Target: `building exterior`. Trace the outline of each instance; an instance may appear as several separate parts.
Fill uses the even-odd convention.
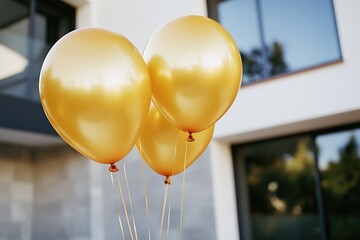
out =
[[[335,187],[326,186],[330,181],[345,187],[347,181],[334,180],[346,171],[349,179],[353,180],[349,170],[339,171],[331,177],[328,175],[331,168],[335,169],[349,151],[358,157],[360,152],[355,146],[354,150],[344,150],[353,144],[351,139],[355,137],[358,145],[359,137],[359,73],[356,66],[360,60],[357,56],[359,49],[355,43],[359,38],[357,30],[351,27],[351,22],[356,21],[355,12],[360,5],[356,2],[335,1],[333,3],[341,53],[341,57],[308,70],[300,70],[261,82],[251,84],[242,88],[233,106],[218,125],[211,151],[215,212],[219,239],[237,239],[239,234],[237,226],[240,222],[240,236],[245,239],[281,239],[282,233],[293,239],[356,239],[359,233],[355,230],[359,225],[356,207],[348,213],[344,205],[350,205],[347,199],[350,195],[357,196],[356,191],[343,189],[335,194]],[[303,41],[308,46],[316,43],[321,37],[305,34],[311,32],[308,28],[318,28],[317,20],[321,19],[326,7],[311,6],[312,10],[306,9],[307,2],[303,2],[295,10],[283,1],[268,2],[264,1],[253,1],[263,3],[262,13],[264,38],[269,37],[285,43],[285,49],[300,48],[295,58],[302,58],[304,54],[320,57],[322,47],[316,47],[309,52],[304,53]],[[290,168],[297,161],[308,162],[312,167],[309,171],[312,180],[299,180],[293,185],[286,185],[288,180],[295,177],[298,173]],[[316,216],[316,225],[322,233],[316,237],[299,235],[310,230],[289,223],[298,218],[299,222],[312,216]],[[287,42],[287,35],[294,35],[296,47]],[[286,25],[296,24],[298,19],[303,23],[293,30]],[[313,200],[299,204],[302,194]],[[280,18],[278,12],[280,8],[288,9],[281,12],[291,16]],[[324,26],[317,31],[320,35],[326,35],[326,30]],[[312,185],[311,189],[301,188],[302,181],[306,181],[306,185]],[[302,192],[298,195],[290,188],[300,188]],[[300,152],[306,150],[307,157],[299,157]],[[328,38],[319,45],[325,45],[333,40]],[[266,10],[265,6],[274,12],[275,18]],[[247,14],[247,24],[253,26],[250,18]],[[307,169],[304,163],[299,165],[298,169]],[[280,180],[281,172],[285,172],[286,177]],[[271,21],[278,23],[278,28],[272,25]],[[359,187],[359,182],[354,183],[354,189]],[[257,196],[257,187],[263,192]],[[271,176],[272,171],[277,172],[276,176]],[[274,38],[274,33],[269,31],[274,31],[279,38]],[[296,142],[295,146],[290,147],[292,141]],[[258,198],[267,198],[262,203]],[[353,225],[344,224],[353,220]],[[292,197],[296,199],[295,203],[291,203]],[[233,193],[227,189],[237,189]],[[310,201],[315,207],[309,207]],[[330,168],[330,161],[335,164]],[[328,21],[329,26],[335,23]],[[273,164],[266,165],[270,160]],[[312,229],[316,234],[319,230]],[[281,231],[277,226],[283,226]],[[265,237],[258,233],[262,231]],[[311,24],[306,23],[310,18]],[[312,14],[318,16],[313,19]],[[292,229],[287,232],[283,229]],[[280,189],[283,183],[285,187]]]
[[[186,15],[208,15],[224,25],[238,43],[244,62],[244,82],[232,107],[217,124],[213,140],[205,153],[187,172],[183,233],[183,239],[359,239],[360,211],[357,205],[360,194],[360,93],[360,69],[360,54],[359,2],[355,0],[284,1],[244,0],[127,1],[77,0],[56,1],[32,0],[27,1],[5,0],[0,3],[0,239],[120,239],[120,234],[115,208],[115,193],[105,166],[94,163],[81,156],[59,139],[45,118],[38,100],[37,79],[42,61],[50,47],[63,35],[75,28],[93,26],[105,28],[125,35],[141,52],[152,33],[165,22]],[[147,178],[152,236],[158,239],[164,189],[161,178],[146,168],[143,175],[139,156],[135,150],[126,158],[138,231],[139,239],[148,238],[143,189],[143,176]],[[173,201],[172,226],[169,239],[177,238],[180,212],[180,201]],[[181,176],[174,178],[173,199],[181,197]]]

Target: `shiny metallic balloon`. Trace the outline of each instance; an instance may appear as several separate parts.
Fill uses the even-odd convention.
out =
[[[200,16],[186,16],[167,23],[158,29],[152,36],[146,46],[143,55],[149,69],[151,80],[154,102],[159,109],[170,122],[179,129],[190,133],[205,130],[215,123],[229,109],[235,98],[240,86],[242,75],[242,64],[240,54],[235,42],[227,31],[218,23],[208,18]]]
[[[82,154],[91,159],[101,163],[113,163],[124,158],[133,147],[137,139],[140,130],[144,123],[149,110],[151,95],[151,85],[147,68],[142,56],[134,46],[124,37],[109,31],[97,28],[86,28],[73,31],[62,38],[54,45],[46,57],[41,70],[39,87],[41,102],[45,112],[53,127],[65,141]]]
[[[201,132],[192,134],[196,140],[190,143],[186,140],[187,134],[184,132],[177,129],[167,121],[154,105],[150,109],[144,128],[136,144],[137,149],[145,162],[156,172],[166,177],[172,176],[181,172],[192,164],[201,155],[208,145],[210,143],[214,129],[214,125],[207,129]]]

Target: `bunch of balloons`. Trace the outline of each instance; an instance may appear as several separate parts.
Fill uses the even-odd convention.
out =
[[[51,49],[45,59],[40,74],[39,87],[41,102],[49,121],[61,137],[76,150],[88,158],[103,164],[111,164],[110,171],[117,171],[114,163],[124,158],[136,144],[141,156],[153,170],[167,177],[174,175],[184,170],[184,159],[187,159],[185,167],[191,165],[203,152],[211,140],[215,124],[229,108],[233,102],[240,86],[242,74],[242,65],[238,48],[229,33],[217,22],[202,16],[186,16],[172,21],[162,26],[151,36],[142,56],[129,40],[118,34],[100,28],[86,28],[73,31],[61,38]]]

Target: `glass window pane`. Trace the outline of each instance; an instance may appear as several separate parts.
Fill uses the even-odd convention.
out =
[[[34,36],[33,41],[34,39],[34,50],[33,55],[35,59],[39,58],[41,56],[45,56],[47,52],[49,47],[46,41],[46,33],[47,27],[46,16],[41,15],[37,13],[35,15],[35,25],[36,27]]]
[[[284,239],[321,239],[321,231],[316,196],[314,170],[314,152],[311,147],[311,140],[307,137],[296,137],[270,141],[242,146],[239,150],[245,169],[248,200],[250,206],[249,219],[251,221],[252,229],[251,233],[252,239],[275,239],[279,240]]]
[[[27,48],[28,44],[27,40],[28,28],[28,11],[26,6],[14,1],[6,0],[2,0],[0,10],[0,81],[0,86],[4,85],[6,79],[20,80],[24,80],[24,74],[22,74],[28,66],[29,62],[27,57],[28,55],[28,50]],[[16,90],[22,89],[20,88]]]
[[[337,35],[334,16],[332,6],[332,2],[328,0],[298,0],[294,1],[284,0],[260,0],[263,14],[264,33],[266,40],[266,44],[269,49],[272,56],[270,63],[276,66],[272,69],[271,76],[282,72],[298,70],[340,59],[340,51],[338,45]]]
[[[34,0],[36,8],[34,13],[30,15],[29,8],[29,1],[5,0],[0,0],[0,94],[12,95],[30,100],[39,101],[38,82],[40,71],[44,58],[51,47],[60,37],[74,28],[75,12],[73,8],[60,1],[38,1]]]
[[[323,135],[316,138],[316,142],[319,153],[319,167],[321,174],[321,185],[324,196],[324,202],[331,238],[332,240],[349,239],[359,239],[360,235],[360,209],[359,205],[360,201],[360,150],[359,146],[360,142],[360,128],[356,129]]]
[[[244,74],[243,81],[244,84],[285,73],[297,71],[306,69],[340,60],[341,56],[337,32],[332,0],[228,0],[224,0],[217,3],[218,17],[218,21],[227,29],[234,38],[238,45],[243,59]]]
[[[256,8],[254,0],[232,0],[228,1],[223,1],[218,4],[218,11],[219,21],[230,33],[236,42],[240,50],[242,56],[244,71],[243,80],[243,84],[262,78],[262,61],[263,56],[258,26],[258,19],[256,15]]]

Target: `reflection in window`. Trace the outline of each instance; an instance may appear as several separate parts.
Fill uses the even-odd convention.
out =
[[[318,147],[319,155],[319,166],[321,174],[321,185],[324,196],[324,204],[327,215],[331,238],[333,240],[348,239],[359,239],[360,235],[360,209],[359,205],[360,201],[360,150],[359,146],[360,142],[360,129],[354,129],[354,130],[335,133],[320,136],[316,138],[316,143]]]
[[[14,1],[9,0],[5,0],[1,2],[0,33],[0,81],[6,79],[23,72],[26,68],[28,64],[27,55],[27,44],[28,14],[27,7],[21,4]]]
[[[314,171],[314,156],[310,139],[305,137],[301,138],[292,138],[248,145],[241,147],[240,150],[245,167],[246,180],[250,211],[250,219],[252,227],[251,235],[253,239],[321,239],[321,233],[316,198]]]
[[[13,0],[0,0],[0,94],[10,95],[33,100],[39,100],[38,91],[38,80],[41,66],[44,59],[51,46],[62,36],[74,28],[74,23],[75,9],[60,1],[36,0],[23,1]],[[30,11],[30,5],[36,6],[33,12]]]
[[[2,67],[0,70],[0,80],[2,80],[8,78],[24,71],[26,68],[28,64],[28,60],[23,56],[16,51],[4,45],[0,44],[0,62],[2,63]]]
[[[235,159],[234,160],[239,214],[240,230],[241,238],[246,240],[255,239],[314,239],[351,240],[360,239],[360,128],[335,132],[307,134],[299,137],[289,137],[276,140],[270,140],[238,146],[234,146]]]
[[[219,22],[227,28],[237,43],[243,58],[244,74],[244,84],[284,73],[297,71],[339,60],[341,57],[332,2],[332,0],[256,0],[229,0],[220,2],[217,6]]]

